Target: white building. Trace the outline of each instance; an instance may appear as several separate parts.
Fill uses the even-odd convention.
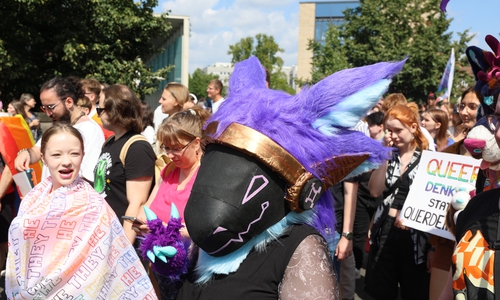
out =
[[[212,65],[204,68],[203,67],[203,71],[207,74],[211,74],[218,75],[224,86],[228,86],[229,78],[234,68],[232,64],[233,63],[217,62]],[[295,78],[297,78],[297,66],[282,66],[282,73],[286,76],[287,82],[292,88],[296,89]]]
[[[219,80],[223,83],[224,86],[227,86],[229,78],[234,69],[232,65],[232,63],[216,62],[216,63],[210,66],[205,67],[203,70],[206,74],[211,74],[218,75]]]

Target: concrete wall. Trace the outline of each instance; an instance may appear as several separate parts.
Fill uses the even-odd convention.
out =
[[[309,41],[314,39],[315,29],[315,11],[316,3],[300,3],[299,14],[299,25],[298,48],[297,76],[300,79],[307,80],[311,80],[312,60],[312,51],[307,50]]]

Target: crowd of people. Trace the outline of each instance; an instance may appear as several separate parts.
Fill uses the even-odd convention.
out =
[[[8,115],[21,115],[26,122],[36,143],[30,148],[20,149],[14,162],[15,170],[11,170],[2,155],[0,159],[0,196],[1,200],[0,267],[5,267],[7,298],[60,297],[65,294],[110,298],[123,294],[142,299],[175,299],[176,295],[166,290],[170,279],[152,270],[151,261],[141,261],[137,253],[141,240],[150,232],[144,207],[148,208],[166,224],[170,219],[173,204],[182,220],[204,155],[203,132],[211,115],[217,113],[227,100],[221,94],[223,87],[221,82],[215,79],[207,83],[207,96],[214,101],[209,111],[183,84],[172,82],[166,85],[159,100],[158,114],[127,86],[118,84],[104,85],[94,79],[86,79],[55,77],[44,83],[40,90],[40,108],[54,124],[42,134],[40,119],[33,113],[36,103],[34,95],[25,94],[7,105]],[[472,88],[465,90],[455,105],[450,99],[437,99],[433,93],[429,94],[426,106],[408,102],[403,93],[387,94],[352,128],[392,150],[389,158],[376,169],[336,183],[328,190],[333,196],[337,226],[333,229],[332,240],[309,240],[320,249],[328,244],[332,261],[330,273],[321,274],[323,283],[336,287],[336,279],[340,294],[328,293],[332,299],[354,299],[356,279],[360,277],[361,268],[366,268],[364,290],[375,299],[452,299],[450,280],[455,242],[405,226],[399,217],[418,169],[422,152],[428,150],[470,156],[464,145],[465,139],[478,120],[483,96]],[[43,163],[42,181],[23,199],[18,210],[13,205],[16,192],[12,171],[21,172],[40,159]],[[158,154],[167,155],[169,162],[157,176],[155,171]],[[191,235],[185,227],[180,230],[186,245],[190,245]],[[199,288],[186,286],[181,294],[190,295]],[[292,296],[293,286],[286,285],[285,290]],[[328,265],[328,257],[317,264]],[[155,115],[162,115],[162,121],[155,121]],[[232,154],[231,150],[218,150]],[[105,259],[107,264],[98,264]]]
[[[31,164],[43,160],[42,184],[53,185],[36,198],[47,196],[58,197],[53,192],[76,181],[80,180],[71,191],[86,190],[92,185],[93,198],[103,198],[118,219],[111,217],[106,227],[117,220],[121,225],[123,234],[131,244],[137,247],[136,234],[129,223],[122,220],[123,216],[140,216],[144,220],[142,205],[150,205],[166,175],[164,171],[155,186],[154,181],[156,153],[161,151],[168,156],[174,169],[171,175],[175,177],[176,183],[169,188],[170,193],[179,193],[178,198],[181,203],[175,202],[181,211],[185,205],[201,156],[200,142],[202,127],[210,115],[210,111],[195,104],[184,110],[185,103],[193,103],[187,87],[178,83],[169,83],[164,90],[164,94],[159,102],[163,113],[170,116],[155,132],[153,120],[153,112],[148,103],[139,100],[131,89],[123,85],[104,85],[93,79],[86,79],[55,77],[44,83],[40,91],[41,110],[52,119],[53,124],[42,139],[40,119],[31,111],[37,104],[32,94],[22,94],[19,101],[11,101],[6,108],[10,116],[21,115],[28,125],[36,143],[30,148],[20,149],[15,160],[15,168],[20,171],[29,169]],[[1,170],[2,234],[0,260],[3,271],[8,250],[7,243],[9,226],[16,215],[22,220],[26,210],[37,209],[45,204],[24,199],[18,212],[14,207],[14,198],[17,193],[9,166],[2,159]],[[63,149],[51,147],[51,154],[45,153],[47,141],[58,134],[61,147],[70,145],[61,140],[78,138],[73,148]],[[172,201],[163,188],[152,208],[159,207],[165,209]],[[43,269],[46,276],[52,273],[58,265],[48,261]],[[62,205],[63,212],[70,212],[77,204]],[[9,291],[14,294],[32,286],[24,285]],[[7,265],[7,276],[19,277],[19,273],[11,274],[12,265]],[[53,165],[46,163],[54,156],[61,162]],[[121,152],[128,141],[127,150],[123,156]],[[186,135],[195,137],[186,142]],[[70,191],[63,191],[65,198]],[[156,135],[161,143],[156,144]],[[23,206],[30,201],[30,207]]]

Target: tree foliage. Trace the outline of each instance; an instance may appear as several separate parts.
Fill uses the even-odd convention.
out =
[[[362,0],[358,8],[345,10],[345,23],[339,27],[330,27],[326,36],[327,41],[323,46],[311,40],[309,48],[313,51],[313,69],[312,78],[313,82],[318,80],[341,67],[356,67],[376,63],[382,61],[391,61],[400,60],[408,56],[408,60],[401,73],[393,79],[389,92],[400,92],[406,95],[408,99],[418,101],[425,101],[427,93],[436,91],[453,46],[457,55],[464,52],[467,43],[474,36],[469,36],[467,32],[460,34],[460,39],[452,43],[452,33],[447,31],[451,21],[445,14],[439,10],[439,0],[405,0],[399,1],[377,0]],[[459,83],[462,79],[466,81],[472,78],[457,64],[455,83]],[[330,64],[338,64],[338,68]]]
[[[198,100],[199,99],[203,97],[207,98],[207,94],[206,92],[209,81],[216,78],[218,79],[220,77],[217,75],[215,75],[211,73],[207,74],[202,70],[198,68],[193,73],[189,75],[189,91],[197,96]]]
[[[234,63],[239,62],[248,58],[252,55],[256,56],[264,67],[270,72],[271,84],[270,88],[283,90],[289,93],[293,93],[295,92],[287,82],[286,75],[282,73],[282,68],[284,63],[282,58],[277,55],[285,51],[275,42],[273,35],[272,37],[265,34],[257,34],[255,38],[251,37],[242,38],[240,41],[233,45],[229,46],[228,54],[232,56],[231,62]]]
[[[108,84],[120,83],[127,85],[136,91],[140,97],[155,92],[160,77],[166,77],[168,67],[152,72],[145,62],[150,56],[160,51],[159,42],[167,36],[170,26],[165,22],[166,14],[159,16],[153,16],[153,8],[158,5],[158,0],[143,0],[135,3],[131,0],[11,0],[0,2],[0,79],[3,98],[17,97],[24,92],[30,92],[37,95],[40,87],[43,82],[57,75],[65,76],[74,75],[82,78],[91,77]]]

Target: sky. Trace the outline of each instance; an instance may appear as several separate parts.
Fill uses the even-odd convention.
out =
[[[230,45],[237,43],[240,39],[262,33],[273,36],[275,40],[284,51],[278,55],[284,60],[284,66],[297,65],[299,6],[299,1],[294,0],[160,0],[155,12],[159,13],[169,11],[173,15],[179,15],[190,16],[191,28],[189,56],[189,74],[198,68],[202,69],[217,62],[231,62],[231,56],[227,54]],[[495,26],[499,4],[499,0],[450,0],[447,7],[447,16],[453,19],[449,29],[450,32],[461,32],[468,29],[477,36],[469,43],[485,50],[491,51],[484,41],[486,35],[491,34],[498,38],[500,27]]]

